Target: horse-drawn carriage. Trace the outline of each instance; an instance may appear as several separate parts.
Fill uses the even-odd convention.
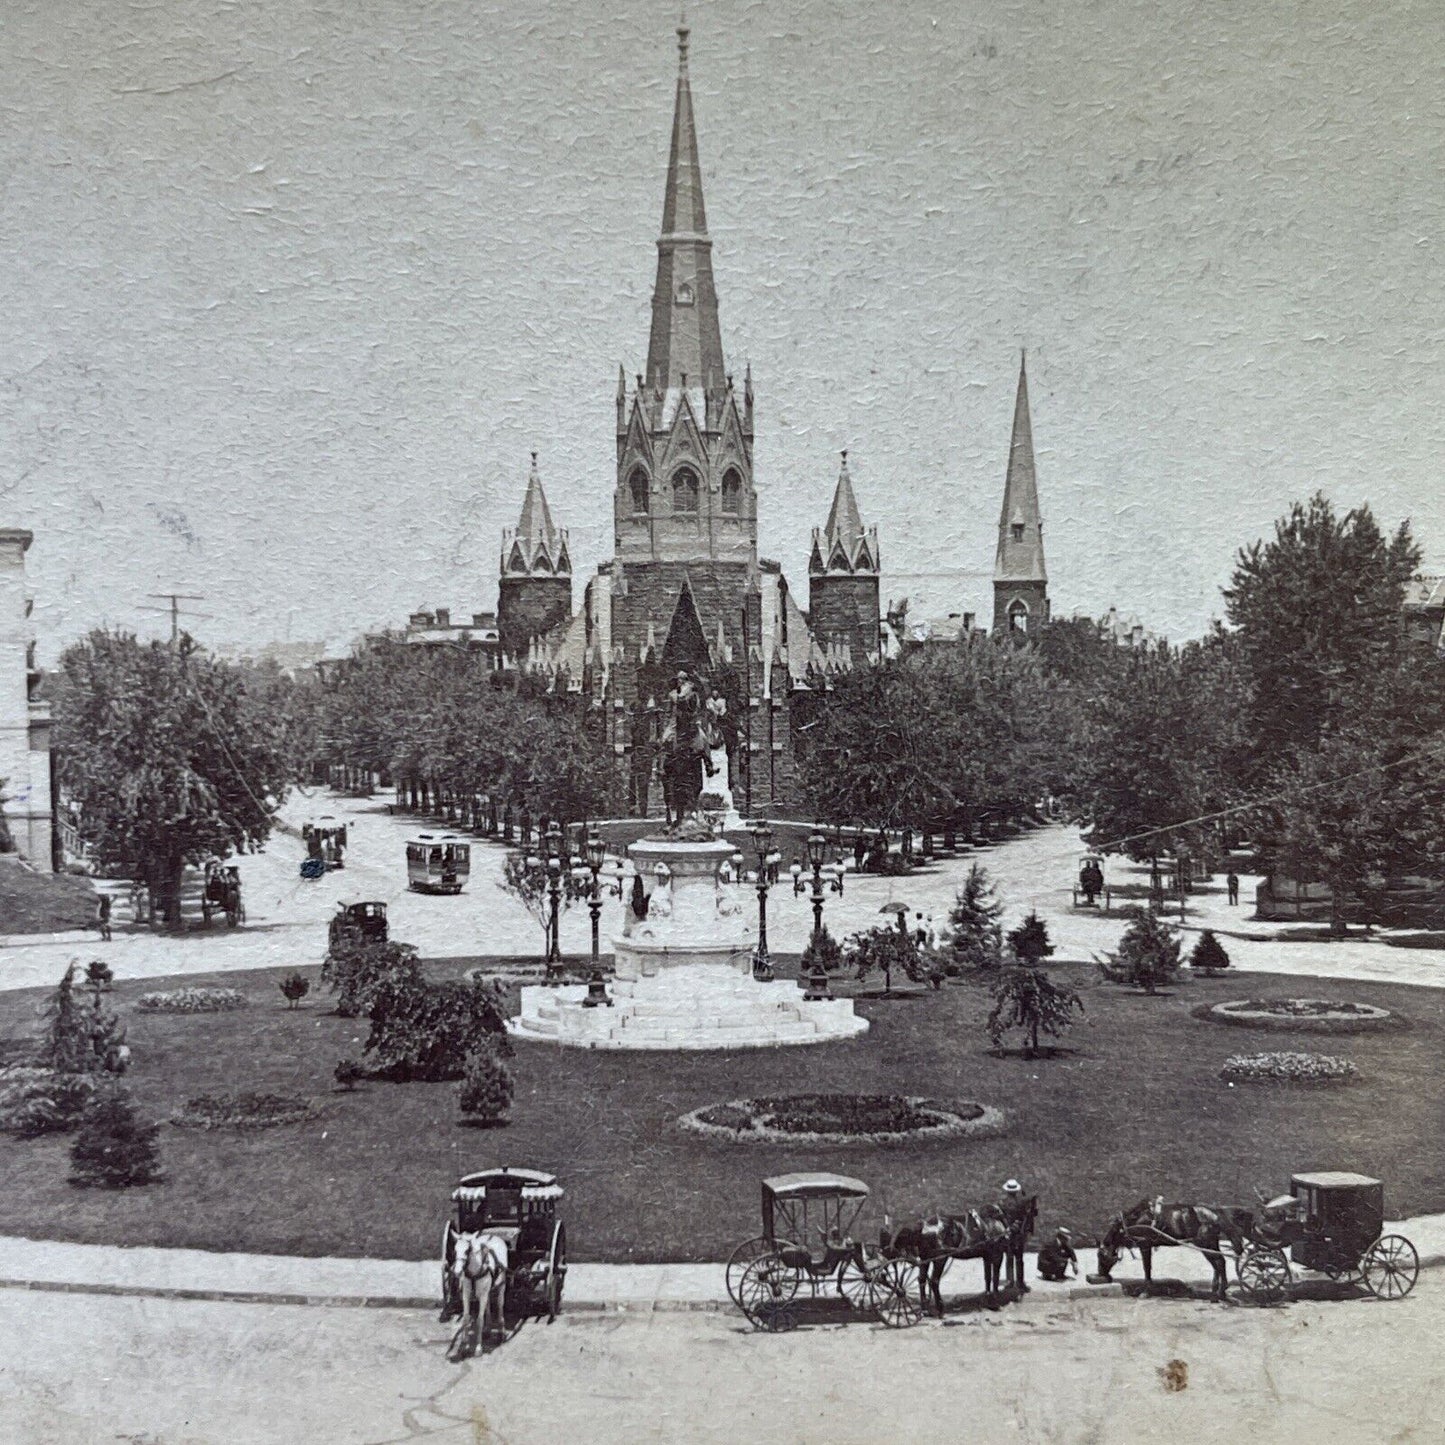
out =
[[[891,1258],[853,1238],[851,1233],[871,1193],[867,1185],[855,1179],[829,1173],[799,1173],[764,1179],[761,1186],[761,1234],[737,1246],[728,1262],[725,1275],[729,1295],[756,1328],[773,1332],[793,1329],[798,1322],[798,1298],[801,1293],[814,1300],[836,1295],[853,1311],[879,1318],[886,1326],[899,1327],[913,1324],[922,1316],[912,1297],[913,1269],[908,1260]]]
[[[231,864],[221,864],[218,860],[206,864],[202,895],[202,913],[205,926],[209,927],[215,913],[223,914],[229,927],[236,927],[246,918],[241,894],[241,883],[238,866]]]
[[[308,859],[321,862],[323,870],[344,869],[344,855],[348,840],[347,827],[331,815],[323,815],[302,825],[302,838],[307,850]]]
[[[1258,1303],[1272,1303],[1286,1296],[1292,1284],[1291,1263],[1337,1280],[1362,1284],[1381,1300],[1398,1300],[1411,1292],[1419,1276],[1419,1258],[1414,1245],[1403,1236],[1383,1233],[1384,1215],[1383,1183],[1358,1173],[1320,1172],[1293,1175],[1289,1193],[1266,1203],[1250,1244],[1237,1265],[1241,1288]]]
[[[505,1166],[466,1175],[451,1193],[452,1213],[443,1230],[441,1263],[442,1321],[460,1317],[458,1340],[467,1335],[475,1342],[485,1333],[488,1317],[494,1317],[505,1335],[529,1318],[545,1316],[551,1323],[560,1311],[567,1270],[565,1223],[557,1218],[557,1206],[564,1192],[555,1175],[531,1169]]]
[[[338,911],[329,922],[328,945],[330,951],[349,940],[386,943],[389,937],[386,902],[372,900],[338,904]]]
[[[1111,898],[1105,875],[1105,861],[1102,855],[1090,852],[1081,858],[1072,892],[1072,900],[1074,908],[1095,908],[1099,906],[1097,899],[1102,897],[1105,911],[1111,907]]]

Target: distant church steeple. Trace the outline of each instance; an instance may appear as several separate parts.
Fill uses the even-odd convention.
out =
[[[498,626],[503,653],[515,659],[522,656],[533,639],[571,616],[572,569],[566,530],[555,524],[544,493],[534,451],[518,527],[503,531],[499,581]]]
[[[812,634],[825,649],[831,646],[853,667],[877,658],[879,647],[880,562],[876,528],[864,528],[844,450],[832,505],[824,528],[813,532],[809,566],[809,618]]]
[[[999,528],[994,577],[994,631],[1027,631],[1049,620],[1047,584],[1027,382],[1026,355],[1021,360],[1011,442]]]

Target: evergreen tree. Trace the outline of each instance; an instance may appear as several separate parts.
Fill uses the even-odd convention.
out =
[[[71,963],[46,1006],[46,1028],[40,1045],[38,1061],[42,1066],[64,1073],[122,1072],[126,1064],[129,1052],[125,1048],[125,1028],[114,1012],[104,1007],[99,985],[94,986],[89,1001],[79,994],[76,987],[76,965]]]
[[[151,1182],[160,1176],[158,1125],[141,1120],[127,1091],[117,1085],[99,1092],[87,1107],[79,1131],[70,1151],[72,1169],[71,1181],[77,1185],[122,1188]]]
[[[957,967],[973,969],[994,969],[1001,963],[1002,947],[1001,919],[1003,910],[986,869],[975,863],[957,892],[949,916],[950,931],[948,945]]]
[[[1048,973],[1040,968],[1020,964],[1004,967],[993,987],[993,1007],[986,1022],[987,1033],[996,1049],[1005,1034],[1014,1029],[1022,1029],[1028,1037],[1026,1052],[1031,1058],[1038,1053],[1040,1032],[1058,1038],[1071,1026],[1073,1010],[1084,1012],[1083,1002],[1076,992],[1055,983]]]
[[[514,1082],[510,1071],[496,1046],[489,1041],[473,1051],[467,1061],[463,1077],[458,1087],[459,1106],[463,1114],[487,1123],[501,1122],[508,1113],[514,1097]]]
[[[1024,965],[1034,967],[1040,964],[1043,959],[1053,955],[1055,949],[1050,941],[1046,925],[1032,910],[1022,923],[1007,934],[1007,941],[1014,956]]]
[[[1101,970],[1110,981],[1140,988],[1152,995],[1173,977],[1180,964],[1181,945],[1178,930],[1151,907],[1146,909],[1130,909],[1130,920],[1121,938],[1118,949],[1099,964]]]
[[[1198,939],[1190,955],[1190,967],[1206,975],[1211,976],[1230,967],[1230,960],[1227,952],[1212,930],[1205,930]]]

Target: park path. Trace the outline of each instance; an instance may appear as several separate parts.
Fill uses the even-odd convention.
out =
[[[425,957],[498,956],[536,959],[541,949],[541,931],[519,902],[498,888],[505,853],[501,846],[477,841],[469,887],[459,898],[414,894],[405,887],[405,838],[426,825],[413,818],[392,816],[378,800],[346,798],[323,791],[293,795],[282,812],[285,825],[261,853],[239,857],[249,920],[243,928],[174,936],[121,930],[104,946],[92,935],[0,936],[0,990],[51,984],[70,959],[103,955],[119,978],[142,978],[321,963],[328,921],[340,899],[376,898],[389,902],[393,937],[417,944]],[[903,879],[848,876],[844,896],[828,895],[824,919],[836,937],[876,924],[884,903],[903,902],[914,912],[944,921],[956,889],[975,858],[993,874],[1011,925],[1033,908],[1048,921],[1060,961],[1084,961],[1116,944],[1123,924],[1071,908],[1071,888],[1082,849],[1075,827],[1037,827],[966,857],[945,860]],[[1200,927],[1216,927],[1240,970],[1438,986],[1445,982],[1445,950],[1394,947],[1383,937],[1320,942],[1310,928],[1250,922],[1255,878],[1242,878],[1242,906],[1229,908],[1221,879],[1190,898],[1186,944]],[[303,850],[296,830],[304,820],[324,813],[347,821],[351,841],[346,868],[311,883],[298,877]],[[787,877],[769,896],[769,941],[780,954],[802,950],[812,926],[808,897],[795,897]],[[587,909],[578,905],[562,918],[562,948],[576,957],[590,947]],[[604,943],[620,930],[622,903],[608,895],[600,925]],[[1146,874],[1119,859],[1109,861],[1111,883],[1143,882]]]
[[[180,1249],[104,1246],[0,1237],[0,1288],[17,1286],[171,1297],[432,1308],[439,1298],[439,1262],[273,1256]],[[570,1308],[687,1309],[727,1305],[723,1264],[573,1264],[567,1273],[566,1300]],[[1433,1214],[1385,1225],[1385,1232],[1402,1233],[1413,1242],[1425,1266],[1445,1265],[1445,1214]],[[1080,1278],[1057,1285],[1038,1280],[1032,1255],[1026,1270],[1035,1304],[1064,1298],[1107,1295],[1110,1287],[1087,1285],[1081,1277],[1094,1267],[1094,1249],[1080,1246]],[[1211,1277],[1208,1263],[1196,1250],[1171,1249],[1156,1257],[1156,1276],[1205,1286]],[[950,1266],[945,1289],[951,1296],[982,1292],[982,1263],[963,1260]],[[1139,1262],[1126,1254],[1113,1271],[1119,1283],[1143,1279]]]

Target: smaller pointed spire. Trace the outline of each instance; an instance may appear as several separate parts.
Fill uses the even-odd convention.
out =
[[[518,526],[503,533],[503,571],[510,573],[544,572],[555,575],[570,574],[566,530],[555,526],[540,478],[537,453],[533,450],[527,485]]]

